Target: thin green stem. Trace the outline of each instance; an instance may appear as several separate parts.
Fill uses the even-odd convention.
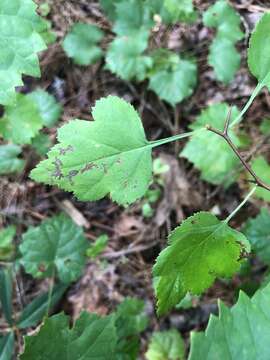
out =
[[[228,223],[233,217],[244,205],[246,203],[256,190],[257,189],[257,185],[256,184],[246,196],[244,199],[236,208],[224,221],[224,223]]]
[[[192,136],[199,132],[207,130],[204,128],[200,128],[200,129],[189,132],[184,133],[176,135],[166,138],[154,141],[153,140],[150,144],[151,148],[152,148],[163,145],[167,143],[168,143],[179,140],[180,139]]]
[[[261,90],[265,85],[264,81],[260,82],[259,82],[256,87],[253,91],[248,101],[235,120],[231,123],[229,127],[231,128],[232,127],[241,121],[243,116],[247,111],[251,105],[253,101],[254,100]]]

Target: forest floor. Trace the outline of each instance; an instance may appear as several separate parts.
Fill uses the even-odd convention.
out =
[[[27,164],[24,173],[19,176],[1,177],[0,205],[5,225],[16,221],[18,228],[18,234],[23,233],[27,227],[38,224],[42,220],[62,211],[67,212],[75,222],[83,225],[89,243],[105,232],[109,237],[109,243],[100,259],[89,261],[80,280],[70,286],[56,311],[63,310],[75,319],[82,309],[106,315],[127,296],[136,297],[145,301],[147,313],[152,321],[143,336],[142,349],[146,347],[149,336],[153,330],[166,329],[176,327],[185,338],[188,347],[190,330],[204,330],[211,313],[217,313],[217,297],[227,304],[233,304],[237,298],[240,288],[252,295],[262,278],[266,268],[256,259],[252,259],[253,265],[248,275],[236,275],[231,281],[219,280],[200,298],[194,298],[188,308],[175,310],[157,320],[155,312],[155,302],[152,283],[151,270],[157,256],[166,244],[168,233],[184,219],[195,212],[202,210],[210,211],[222,218],[226,217],[239,203],[248,187],[244,177],[225,190],[222,186],[213,186],[201,180],[199,172],[186,160],[178,156],[186,141],[162,146],[154,151],[154,158],[160,157],[170,168],[162,177],[164,185],[160,199],[155,203],[153,217],[145,218],[142,214],[142,200],[127,208],[121,207],[106,198],[97,202],[79,202],[72,195],[57,188],[36,184],[28,178],[29,171],[40,161],[31,149],[25,149]],[[26,93],[39,86],[52,93],[63,106],[64,111],[58,127],[72,118],[91,120],[91,108],[97,99],[111,94],[119,96],[131,102],[140,113],[148,139],[162,138],[187,131],[189,125],[203,108],[215,102],[222,101],[242,107],[250,96],[256,84],[249,74],[246,63],[246,51],[249,33],[269,1],[255,0],[229,1],[240,13],[246,37],[237,45],[242,55],[242,65],[235,78],[227,87],[214,80],[213,71],[207,63],[209,45],[215,32],[203,27],[200,19],[192,26],[183,24],[160,28],[154,35],[156,44],[177,51],[189,51],[196,56],[199,69],[198,85],[193,95],[173,109],[148,90],[146,83],[125,82],[104,69],[103,63],[87,67],[78,67],[62,52],[61,41],[73,22],[82,21],[99,25],[107,33],[103,45],[105,49],[113,34],[109,24],[96,1],[82,0],[48,0],[52,10],[47,18],[52,21],[52,29],[57,33],[57,42],[41,55],[42,79],[26,78],[22,91]],[[248,154],[270,154],[268,145],[256,146],[260,140],[258,129],[261,119],[270,116],[270,95],[266,90],[259,95],[246,115],[243,126],[251,138],[251,146],[246,150]],[[21,271],[16,275],[21,302],[28,303],[42,291],[48,288],[48,280],[35,280]],[[256,215],[262,203],[258,200],[251,200],[232,221],[232,226],[238,230],[248,217]],[[201,12],[209,7],[212,1],[194,0],[195,6]],[[49,130],[51,138],[55,139],[57,127]],[[15,307],[20,308],[19,299],[14,299]]]

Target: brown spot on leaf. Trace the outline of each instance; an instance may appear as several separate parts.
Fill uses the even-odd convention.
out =
[[[64,155],[68,152],[70,152],[74,151],[74,147],[73,149],[72,145],[69,145],[65,148],[60,148],[59,153],[61,154],[59,155]]]
[[[54,162],[53,160],[53,163],[55,167],[55,169],[53,173],[52,172],[52,176],[56,178],[61,179],[63,176],[61,169],[62,164],[63,165],[62,161],[58,158],[56,157]]]
[[[90,170],[95,167],[98,168],[98,165],[97,165],[93,163],[89,163],[85,165],[84,168],[83,167],[80,171],[82,174],[85,173],[85,172]]]
[[[72,170],[68,173],[67,177],[70,183],[73,185],[73,179],[71,179],[79,173],[79,171],[77,170]]]

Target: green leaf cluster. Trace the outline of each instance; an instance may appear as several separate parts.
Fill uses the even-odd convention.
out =
[[[12,0],[12,3],[6,0],[2,0],[0,11],[0,56],[1,60],[0,73],[0,104],[9,105],[16,102],[16,98],[15,87],[23,85],[22,78],[22,74],[38,77],[40,76],[40,71],[38,57],[38,53],[46,48],[44,41],[39,34],[46,29],[46,23],[37,15],[36,10],[37,5],[31,0]]]
[[[5,268],[0,268],[0,286],[1,290],[0,295],[0,302],[3,312],[3,314],[10,328],[9,332],[5,335],[0,337],[0,358],[6,360],[12,360],[15,346],[15,330],[24,329],[35,326],[39,323],[49,310],[59,301],[66,289],[66,285],[57,285],[52,290],[51,296],[49,296],[48,292],[41,294],[32,301],[22,310],[20,314],[17,314],[16,319],[13,316],[12,308],[13,284],[13,272],[15,271],[10,265]]]
[[[235,43],[242,39],[244,35],[240,28],[241,20],[240,16],[229,4],[226,0],[219,0],[203,14],[203,21],[205,26],[217,28],[217,33],[211,45],[208,60],[209,63],[214,69],[215,74],[218,80],[226,84],[227,84],[233,79],[236,72],[239,69],[241,57],[237,50],[236,51]]]
[[[85,312],[82,312],[71,329],[69,326],[69,317],[62,313],[46,319],[38,334],[34,336],[29,336],[25,338],[25,351],[19,358],[23,360],[38,359],[68,359],[72,360],[101,358],[99,359],[137,360],[139,345],[139,335],[145,328],[147,324],[147,319],[143,312],[144,303],[136,299],[129,298],[119,305],[116,311],[110,315],[103,317]]]
[[[173,106],[187,97],[190,96],[196,84],[197,70],[194,60],[183,59],[178,55],[165,49],[159,49],[151,53],[147,52],[150,29],[154,26],[153,17],[156,12],[169,14],[171,12],[176,19],[181,18],[181,14],[190,14],[193,10],[192,1],[181,2],[173,0],[168,0],[159,4],[155,4],[150,1],[136,0],[119,1],[115,5],[114,23],[113,30],[116,34],[116,38],[110,43],[106,56],[106,68],[120,77],[125,80],[130,80],[134,79],[138,81],[149,79],[149,88],[153,91],[162,99],[168,102]]]

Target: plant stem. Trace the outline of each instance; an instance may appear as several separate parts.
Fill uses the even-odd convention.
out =
[[[230,119],[230,115],[229,115],[226,120],[225,126],[223,131],[221,131],[212,127],[209,125],[206,126],[206,129],[218,135],[224,139],[239,159],[244,167],[254,179],[252,182],[256,184],[258,186],[266,190],[270,191],[270,185],[266,184],[262,179],[258,177],[251,167],[247,162],[233,143],[228,133],[229,123]]]
[[[232,218],[243,206],[249,199],[253,194],[256,190],[258,186],[259,185],[255,185],[251,190],[246,196],[244,199],[236,208],[224,221],[226,223],[228,223]]]
[[[232,127],[241,121],[243,116],[247,111],[251,105],[253,101],[259,93],[261,90],[265,85],[264,81],[260,81],[262,82],[259,82],[253,91],[248,101],[235,120],[230,124],[230,128]]]
[[[176,135],[166,138],[154,141],[150,143],[151,148],[152,148],[168,143],[179,140],[180,139],[192,136],[199,132],[207,130],[204,128],[200,128],[200,129],[193,131],[180,134]]]

